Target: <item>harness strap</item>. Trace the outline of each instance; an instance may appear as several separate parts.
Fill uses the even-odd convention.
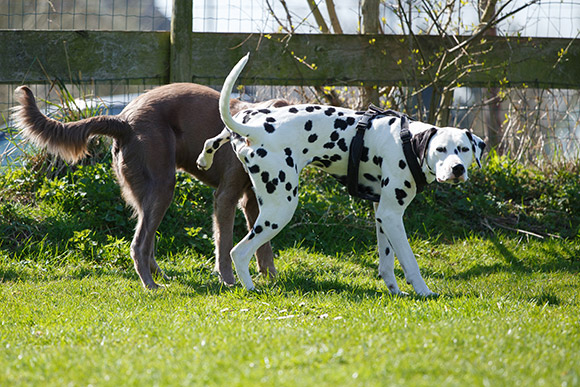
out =
[[[424,188],[427,184],[426,178],[420,166],[418,161],[417,156],[414,150],[411,142],[412,136],[409,130],[409,126],[408,119],[404,114],[401,118],[401,126],[400,137],[402,141],[403,150],[405,158],[410,169],[416,184],[416,193],[422,192]]]
[[[357,124],[356,129],[356,133],[351,142],[349,150],[349,156],[346,183],[348,191],[351,196],[375,202],[380,201],[380,195],[366,193],[359,191],[359,186],[358,181],[360,161],[364,146],[364,136],[365,132],[370,126],[372,119],[379,115],[394,116],[401,119],[401,137],[405,158],[415,181],[418,193],[422,192],[424,187],[427,183],[424,175],[419,164],[411,142],[412,135],[409,130],[408,116],[393,110],[383,110],[371,104]]]
[[[356,133],[351,142],[349,149],[349,156],[346,183],[349,194],[354,197],[358,197],[366,200],[370,200],[374,202],[378,202],[381,196],[360,192],[358,185],[359,166],[364,146],[364,135],[366,130],[370,127],[371,119],[384,112],[377,107],[371,104],[357,124],[356,129]]]

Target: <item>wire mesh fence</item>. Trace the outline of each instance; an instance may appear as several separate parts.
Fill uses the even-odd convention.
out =
[[[419,119],[429,119],[432,106],[437,105],[448,112],[448,124],[470,128],[486,137],[494,137],[498,151],[528,162],[558,158],[578,158],[580,149],[580,93],[577,85],[561,88],[540,88],[531,83],[523,85],[488,88],[463,87],[459,84],[450,89],[450,98],[444,100],[427,89],[420,91],[407,87],[385,87],[377,89],[382,105],[406,111]],[[387,0],[379,2],[379,33],[394,34],[473,35],[483,17],[482,10],[489,2],[493,3],[499,20],[491,32],[499,36],[547,37],[575,39],[580,35],[580,1],[529,1],[517,0],[467,2],[459,0],[433,2],[421,0]],[[360,34],[363,19],[360,0],[314,0],[193,0],[193,32],[296,33],[335,33]],[[168,31],[171,23],[172,0],[0,0],[0,29],[27,30],[71,30]],[[247,88],[247,99],[262,99],[284,96],[293,102],[319,101],[328,102],[323,97],[325,89],[337,95],[337,102],[353,108],[362,108],[363,88],[321,87],[297,86],[293,87],[261,86]],[[151,78],[135,83],[122,80],[96,80],[88,84],[64,83],[76,98],[116,99],[125,103],[136,95],[161,84],[163,79]],[[15,79],[13,83],[0,85],[0,112],[7,121],[9,108],[13,105],[13,91],[18,85],[27,83],[27,79]],[[39,98],[51,101],[45,106],[50,110],[50,103],[58,103],[58,95],[48,73],[46,84],[34,86],[33,90]],[[437,99],[435,104],[429,102],[432,98]]]

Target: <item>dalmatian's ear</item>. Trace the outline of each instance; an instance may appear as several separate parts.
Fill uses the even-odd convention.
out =
[[[472,145],[472,147],[473,155],[479,167],[481,168],[481,158],[486,145],[484,141],[476,135],[472,133],[468,130],[465,130],[465,133]]]
[[[427,153],[429,143],[432,138],[437,132],[437,128],[434,127],[419,133],[415,134],[411,140],[414,152],[419,157],[419,161],[420,165],[422,165]]]

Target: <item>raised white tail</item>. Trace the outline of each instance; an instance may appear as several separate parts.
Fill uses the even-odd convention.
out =
[[[235,121],[232,116],[230,110],[230,102],[231,92],[234,85],[240,74],[249,60],[249,52],[239,61],[229,74],[226,79],[222,89],[219,101],[219,109],[222,120],[229,129],[243,136],[248,136],[244,131],[245,125],[242,124]]]

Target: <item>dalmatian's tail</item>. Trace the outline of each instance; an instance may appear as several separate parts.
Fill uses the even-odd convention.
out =
[[[240,74],[249,60],[249,52],[236,64],[227,77],[223,86],[219,101],[219,109],[222,120],[227,127],[234,132],[246,137],[251,137],[252,126],[242,124],[236,121],[232,116],[230,110],[230,102],[231,92],[234,85]]]

